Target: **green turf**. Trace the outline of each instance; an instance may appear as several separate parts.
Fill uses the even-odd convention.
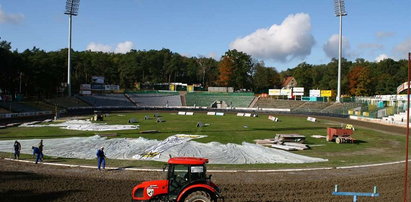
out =
[[[136,138],[141,137],[162,140],[172,135],[179,134],[207,135],[206,138],[197,139],[192,141],[204,142],[237,143],[248,142],[253,143],[255,139],[273,138],[277,134],[300,134],[306,136],[306,143],[312,146],[310,150],[292,152],[299,154],[314,157],[327,158],[328,162],[302,164],[265,164],[243,165],[210,165],[211,168],[220,169],[264,169],[313,167],[353,165],[403,160],[405,151],[405,140],[404,136],[379,132],[371,129],[357,127],[353,137],[358,141],[354,144],[337,144],[333,142],[328,142],[324,139],[316,139],[310,136],[315,135],[326,135],[326,128],[340,126],[340,123],[333,122],[321,119],[315,123],[307,121],[305,117],[282,115],[276,115],[281,121],[273,122],[263,115],[257,118],[247,117],[238,117],[234,114],[227,114],[223,116],[207,116],[205,112],[199,112],[192,116],[181,116],[176,113],[170,113],[158,112],[165,122],[157,123],[153,117],[154,112],[138,113],[113,113],[105,118],[104,123],[111,124],[128,124],[129,118],[136,118],[139,122],[140,130],[131,130],[108,132],[89,132],[65,130],[53,127],[37,128],[28,128],[14,127],[0,130],[0,139],[29,139],[34,138],[41,139],[78,136],[90,136],[99,133],[117,133],[119,137]],[[148,161],[110,160],[111,166],[152,167],[157,167],[163,163]],[[50,161],[73,163],[96,164],[93,160],[54,158],[49,158]],[[160,133],[150,134],[140,134],[139,132],[145,130],[158,130]],[[197,129],[196,124],[200,121],[211,125]],[[151,120],[144,120],[144,115],[150,115]],[[8,153],[0,153],[1,157],[7,157]]]

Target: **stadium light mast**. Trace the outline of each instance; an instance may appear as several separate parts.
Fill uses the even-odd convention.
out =
[[[337,93],[336,102],[338,103],[342,102],[340,101],[341,93],[341,67],[342,49],[342,16],[346,16],[347,14],[345,8],[345,4],[344,0],[334,0],[335,6],[335,15],[340,18],[339,19],[340,24],[339,27],[339,50],[338,69],[338,80]]]
[[[71,53],[72,32],[72,16],[77,16],[80,2],[80,0],[67,0],[66,3],[66,10],[64,14],[68,15],[69,17],[69,23],[68,50],[68,73],[67,80],[68,96],[71,97]]]

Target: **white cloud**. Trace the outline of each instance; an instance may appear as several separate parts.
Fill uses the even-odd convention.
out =
[[[380,62],[381,61],[389,58],[388,55],[384,54],[382,54],[378,56],[375,60],[376,62]]]
[[[216,52],[210,52],[207,56],[208,58],[212,58],[216,60],[219,60],[220,58],[219,54],[218,56]]]
[[[123,53],[123,54],[128,52],[134,47],[134,43],[130,41],[126,41],[124,42],[118,43],[116,47],[114,52],[117,53]]]
[[[335,34],[331,36],[323,47],[323,49],[326,55],[330,58],[338,58],[339,48],[339,35],[337,34]],[[350,52],[350,45],[349,40],[345,37],[343,35],[342,42],[342,53],[343,57],[348,57],[351,55]]]
[[[271,59],[276,61],[285,62],[289,61],[295,58],[304,58],[310,54],[315,41],[313,36],[311,33],[311,24],[310,15],[303,13],[299,13],[294,15],[290,15],[279,25],[275,24],[268,28],[259,29],[252,33],[244,37],[236,39],[235,41],[230,44],[230,49],[237,49],[260,59]]]
[[[89,50],[95,52],[111,52],[111,46],[103,44],[99,44],[94,42],[92,42],[88,44],[86,50]]]
[[[397,56],[401,59],[407,58],[408,52],[410,52],[411,50],[411,37],[410,37],[404,41],[396,46],[394,47],[394,51]]]
[[[377,32],[376,35],[377,39],[378,39],[388,38],[393,36],[396,34],[393,32],[386,32],[380,31],[382,32]]]
[[[3,10],[0,4],[0,24],[7,24],[5,23],[17,24],[21,22],[24,18],[24,15],[22,14],[9,14],[4,11]]]
[[[95,52],[113,52],[113,47],[109,45],[92,42],[90,42],[87,46],[86,50],[89,50]],[[128,52],[134,47],[134,43],[130,41],[126,41],[117,44],[115,49],[114,52],[117,53],[126,53]]]

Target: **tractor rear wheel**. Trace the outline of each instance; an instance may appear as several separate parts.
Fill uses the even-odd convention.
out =
[[[210,202],[212,201],[210,195],[207,193],[203,191],[198,191],[194,192],[187,196],[184,201],[187,202]]]
[[[336,140],[337,145],[338,144],[342,143],[342,138],[337,137]]]

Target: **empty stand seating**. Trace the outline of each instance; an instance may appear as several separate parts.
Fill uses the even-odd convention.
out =
[[[298,107],[303,104],[305,103],[301,101],[291,100],[286,100],[271,98],[264,98],[260,97],[256,104],[253,106],[257,107],[258,106],[260,108],[274,108],[287,109],[291,109],[291,110]]]
[[[179,94],[158,93],[143,93],[139,94],[128,94],[129,98],[138,106],[182,106],[181,98]]]
[[[47,99],[46,102],[50,104],[59,106],[60,107],[66,107],[64,108],[71,107],[80,107],[89,106],[89,105],[81,100],[76,98],[77,97],[57,97],[59,98]]]
[[[124,95],[125,94],[108,94],[104,95],[100,95],[82,96],[78,96],[78,98],[90,105],[93,106],[134,106],[134,104],[127,99]]]
[[[224,101],[228,106],[233,107],[248,107],[253,100],[254,98],[254,94],[252,93],[211,93],[195,92],[193,93],[187,93],[186,96],[186,105],[189,106],[195,106],[193,105],[200,106],[209,107],[216,101]]]
[[[21,112],[33,112],[42,111],[42,110],[26,104],[18,102],[0,102],[0,107],[12,112],[16,113]]]

